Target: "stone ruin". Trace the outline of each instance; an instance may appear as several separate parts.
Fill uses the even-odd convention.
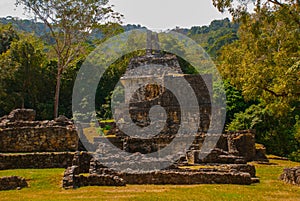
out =
[[[37,150],[40,144],[32,142],[28,137],[28,133],[22,131],[30,129],[34,136],[43,136],[45,135],[40,128],[49,128],[50,130],[46,132],[55,135],[55,140],[59,142],[65,139],[69,132],[76,132],[71,121],[63,117],[58,118],[54,121],[34,121],[34,110],[29,110],[19,109],[14,111],[8,116],[1,118],[1,140],[6,139],[4,135],[11,129],[17,134],[20,141],[29,141],[24,143],[28,146],[18,150],[21,154],[13,154],[7,153],[17,144],[11,144],[6,150],[2,149],[0,156],[0,169],[31,168],[54,168],[63,167],[67,168],[64,175],[63,184],[64,188],[72,188],[90,185],[104,185],[123,186],[127,184],[185,184],[218,183],[249,184],[259,181],[255,177],[255,167],[246,163],[246,161],[256,160],[254,153],[254,134],[250,131],[241,131],[238,133],[231,133],[222,135],[215,150],[203,161],[199,161],[197,157],[197,146],[201,145],[200,135],[194,142],[186,156],[176,163],[163,170],[143,173],[135,173],[117,172],[102,165],[102,162],[94,159],[92,153],[84,152],[76,152],[75,155],[71,152],[67,152],[68,147],[54,149],[61,150],[65,152],[47,152],[52,149],[55,143],[49,143],[46,153],[42,152],[36,153],[25,153],[31,150]],[[132,140],[129,142],[123,141],[122,149],[143,150],[141,147],[152,142],[150,141],[143,142],[127,137],[123,139]],[[72,137],[73,144],[78,144],[78,133]],[[202,167],[197,170],[191,170],[188,166],[199,165]],[[15,178],[11,179],[3,178],[3,182],[15,183]],[[56,127],[62,129],[60,134],[51,131]],[[111,133],[118,129],[113,122]],[[119,144],[119,137],[115,137],[115,145]],[[164,137],[161,142],[153,141],[158,144],[164,144]],[[90,173],[87,177],[80,173]],[[21,113],[24,113],[23,117],[18,117]],[[99,142],[99,137],[94,140]],[[142,153],[136,152],[136,156]],[[10,188],[16,188],[12,184]],[[15,130],[12,125],[16,125]],[[17,182],[17,186],[22,185]],[[129,147],[135,147],[134,149]]]
[[[210,124],[211,114],[210,91],[212,77],[208,75],[189,75],[183,74],[176,56],[169,54],[163,54],[157,51],[152,51],[150,47],[147,51],[147,55],[133,58],[129,65],[127,73],[122,77],[121,82],[133,96],[125,96],[125,101],[129,106],[130,119],[141,128],[151,125],[149,115],[151,106],[160,105],[166,110],[166,121],[160,132],[153,137],[141,139],[136,136],[126,135],[119,127],[129,121],[121,112],[117,112],[120,122],[110,123],[111,129],[108,134],[113,134],[113,137],[98,136],[91,142],[85,137],[81,127],[76,129],[72,121],[62,116],[54,120],[48,121],[35,121],[35,111],[27,109],[17,109],[0,119],[0,159],[0,169],[29,168],[66,168],[63,179],[63,188],[74,188],[82,186],[96,185],[123,186],[127,184],[204,184],[208,183],[248,185],[259,181],[255,175],[255,167],[246,162],[254,160],[267,161],[264,148],[255,149],[255,132],[251,130],[231,132],[222,135],[218,134],[219,139],[215,147],[206,153],[200,151],[205,139],[211,134],[207,133]],[[184,78],[195,92],[199,106],[200,122],[197,130],[194,134],[194,139],[188,150],[181,154],[175,162],[163,168],[158,168],[152,171],[117,171],[112,167],[117,166],[123,169],[133,169],[140,164],[127,162],[135,158],[139,158],[145,154],[154,153],[168,146],[174,139],[182,121],[180,107],[172,92],[159,83],[155,84],[142,85],[138,88],[131,88],[131,84],[142,83],[147,79],[160,76],[164,74],[160,82],[166,82],[169,78],[174,80]],[[153,65],[160,65],[172,70],[167,74],[149,68],[143,71],[146,75],[136,73],[135,69],[141,66],[150,66]],[[162,164],[171,162],[169,158],[162,158],[158,161],[150,158],[142,163],[150,165],[154,163]],[[104,140],[108,140],[117,149],[111,150],[105,146]],[[81,152],[71,153],[82,149],[82,143],[90,152]],[[132,154],[127,157],[123,157],[118,153],[122,151]],[[193,121],[193,116],[188,120]],[[102,128],[107,123],[102,123]],[[21,154],[9,154],[11,153],[23,153]],[[205,153],[206,157],[200,157]],[[154,46],[158,45],[154,41]],[[198,168],[190,168],[194,166]]]
[[[13,169],[36,168],[65,168],[71,165],[74,155],[72,152],[77,151],[79,146],[79,138],[75,127],[72,121],[63,116],[58,117],[55,120],[35,121],[35,111],[31,109],[17,109],[12,111],[9,115],[0,118],[0,170]],[[5,190],[20,189],[28,186],[28,185],[25,179],[17,176],[0,177],[0,190]]]
[[[116,122],[109,125],[113,128],[108,132],[116,137],[95,137],[93,143],[87,141],[83,143],[90,149],[94,151],[94,156],[91,160],[89,169],[81,167],[82,161],[80,153],[76,155],[75,163],[65,171],[63,182],[64,188],[75,188],[90,185],[110,185],[123,186],[127,184],[210,184],[214,183],[223,184],[240,184],[247,185],[260,181],[255,175],[255,166],[246,163],[255,160],[268,161],[262,151],[256,151],[255,144],[255,132],[251,130],[232,132],[225,134],[208,134],[211,116],[210,90],[212,86],[212,77],[208,75],[187,75],[182,73],[179,63],[175,55],[161,53],[148,48],[145,56],[136,57],[131,60],[125,75],[121,78],[121,82],[125,89],[125,106],[116,109]],[[137,162],[136,158],[140,158],[145,154],[150,154],[158,151],[166,147],[174,140],[182,122],[180,106],[178,102],[171,91],[164,87],[162,83],[166,82],[170,79],[175,80],[183,77],[195,92],[199,106],[200,121],[198,129],[194,135],[194,141],[187,151],[174,163],[162,169],[157,168],[151,171],[136,171],[136,167],[140,165],[167,164],[169,158],[150,158],[146,160]],[[156,105],[164,107],[166,114],[166,122],[159,133],[149,138],[138,138],[138,136],[130,136],[123,132],[122,126],[130,124],[131,119],[140,129],[151,125],[150,114],[150,108]],[[215,147],[205,154],[201,148],[207,135],[216,135],[220,137]],[[164,68],[154,69],[155,65],[164,66],[173,69],[167,73],[163,72]],[[157,84],[143,84],[159,79],[155,79],[163,74]],[[107,138],[117,149],[111,149],[106,143]],[[125,157],[120,154],[121,150],[131,154]],[[129,120],[128,113],[122,111],[123,107],[129,107]],[[135,69],[143,66],[143,71],[135,71]],[[148,44],[152,37],[157,40],[155,36],[148,36]],[[200,167],[196,170],[190,167],[192,166]],[[80,173],[90,173],[86,177]],[[119,171],[115,169],[122,169],[125,171]],[[193,116],[188,120],[193,121]],[[154,47],[158,44],[154,42]],[[136,85],[140,87],[131,87]]]
[[[21,177],[15,176],[11,176],[7,177],[1,177],[0,180],[0,191],[3,190],[13,190],[15,189],[20,190],[21,188],[28,187],[28,185],[25,179]]]
[[[300,166],[296,167],[290,168],[285,168],[283,172],[280,176],[279,178],[287,183],[300,186]]]
[[[35,111],[31,109],[17,109],[12,111],[9,115],[5,116],[0,119],[0,153],[9,153],[32,152],[49,152],[72,151],[78,151],[78,142],[79,138],[76,131],[74,124],[64,116],[61,116],[55,119],[56,120],[35,121]]]

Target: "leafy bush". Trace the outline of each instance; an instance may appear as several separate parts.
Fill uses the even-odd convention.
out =
[[[288,156],[289,160],[293,161],[300,162],[300,150],[293,152]]]

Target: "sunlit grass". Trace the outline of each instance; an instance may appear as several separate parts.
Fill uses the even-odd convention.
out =
[[[90,143],[93,143],[94,142],[94,138],[96,137],[100,137],[101,136],[109,138],[110,137],[115,137],[115,135],[107,135],[108,130],[100,131],[101,129],[99,127],[91,126],[89,127],[87,127],[83,129],[84,134],[87,139]]]
[[[192,185],[128,185],[125,187],[83,187],[73,190],[64,190],[61,186],[62,176],[64,169],[44,169],[8,170],[0,171],[0,176],[18,175],[26,178],[29,184],[29,188],[25,188],[21,190],[4,191],[0,192],[0,201],[17,200],[28,200],[32,201],[43,200],[101,200],[138,200],[142,201],[151,200],[167,200],[171,201],[176,200],[226,200],[240,201],[261,200],[275,201],[279,200],[286,201],[300,201],[300,187],[284,183],[278,179],[284,167],[292,167],[300,165],[299,163],[282,160],[271,160],[272,165],[255,164],[257,172],[257,175],[260,179],[260,183],[254,184],[248,186],[240,185],[218,185],[214,184]]]
[[[94,138],[97,137],[101,136],[99,132],[97,132],[96,127],[86,127],[88,128],[84,128],[83,131],[85,136],[90,143],[93,143],[94,142]]]

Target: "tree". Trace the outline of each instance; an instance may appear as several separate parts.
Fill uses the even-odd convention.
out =
[[[247,103],[242,95],[242,92],[238,90],[233,86],[228,82],[230,81],[225,80],[224,82],[224,86],[226,94],[226,126],[228,130],[228,124],[231,123],[234,118],[236,113],[239,113],[244,111],[253,104],[256,102],[252,101],[248,101]],[[243,129],[249,129],[249,127],[247,128],[240,128]],[[229,130],[232,130],[232,128],[229,128]]]
[[[279,3],[276,1],[266,1],[268,2],[257,7],[254,13],[239,12],[244,9],[234,10],[231,5],[223,6],[233,9],[232,12],[239,13],[240,27],[238,32],[239,40],[222,48],[221,54],[218,67],[223,76],[231,82],[237,89],[242,91],[243,96],[248,100],[256,101],[259,103],[248,108],[245,112],[241,112],[236,114],[228,129],[242,129],[255,128],[257,131],[257,140],[262,143],[265,143],[271,152],[282,155],[286,155],[299,147],[295,139],[295,130],[292,129],[297,122],[296,118],[300,111],[300,50],[299,1],[280,1],[286,3]],[[298,12],[298,16],[294,14]]]
[[[2,81],[11,75],[11,69],[8,63],[6,51],[10,48],[12,42],[19,40],[19,37],[15,31],[12,27],[12,25],[4,25],[0,24],[0,75],[1,73],[0,80],[0,95],[1,93],[1,88],[3,88],[3,86]]]
[[[13,28],[12,25],[8,24],[10,25],[1,25],[0,30],[0,54],[7,51],[10,47],[10,44],[14,41],[19,39],[19,37]]]
[[[46,58],[43,52],[44,48],[43,43],[32,36],[27,34],[17,33],[14,30],[7,27],[6,31],[7,30],[14,34],[16,39],[12,40],[7,46],[6,50],[0,56],[0,68],[3,73],[0,79],[1,86],[0,101],[1,114],[9,113],[12,109],[19,108],[29,107],[34,108],[34,107],[38,101],[40,86],[45,86],[40,83],[41,71],[42,68],[46,62]],[[2,26],[2,30],[6,30]]]
[[[61,77],[66,68],[72,64],[72,62],[77,61],[80,56],[80,52],[82,51],[83,44],[94,29],[99,27],[100,23],[106,23],[112,20],[119,20],[122,16],[117,13],[113,12],[112,7],[108,5],[108,0],[29,0],[16,0],[17,5],[23,5],[26,11],[34,14],[35,19],[42,21],[47,26],[49,33],[49,43],[53,48],[57,61],[56,85],[54,107],[54,117],[58,117],[59,95],[60,93]]]
[[[242,91],[246,99],[256,99],[260,98],[263,103],[269,108],[274,110],[277,115],[284,115],[288,109],[293,109],[294,102],[299,102],[300,92],[299,76],[300,68],[300,41],[299,26],[296,21],[291,20],[292,16],[287,15],[290,9],[287,7],[282,8],[275,7],[272,12],[269,7],[262,7],[259,13],[248,15],[244,22],[241,26],[239,32],[239,40],[229,45],[224,47],[221,55],[219,68],[223,75]]]
[[[34,41],[30,41],[30,38],[26,38],[20,40],[17,42],[12,43],[10,50],[10,56],[11,60],[15,63],[15,66],[18,66],[14,74],[14,88],[19,90],[16,91],[20,99],[20,105],[17,107],[25,108],[25,102],[26,98],[29,105],[29,98],[33,103],[30,104],[33,105],[38,94],[37,89],[38,91],[38,86],[34,85],[37,83],[34,80],[38,74],[39,71],[45,60],[45,56],[41,49],[37,46],[35,46]]]
[[[248,6],[251,2],[255,7],[255,12],[260,12],[261,8],[268,6],[272,11],[272,8],[282,8],[290,10],[286,13],[290,16],[293,21],[300,25],[299,15],[300,7],[300,0],[263,0],[265,1],[259,0],[211,0],[213,1],[213,5],[221,12],[228,10],[232,16],[236,19],[240,19],[244,17],[245,15],[249,13]]]

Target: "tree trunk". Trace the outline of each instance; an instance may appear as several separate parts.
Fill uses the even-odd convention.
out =
[[[58,70],[57,74],[56,83],[55,98],[54,103],[54,118],[57,118],[58,117],[58,113],[59,99],[60,89],[61,75],[61,71],[62,71],[60,67],[58,65]]]

